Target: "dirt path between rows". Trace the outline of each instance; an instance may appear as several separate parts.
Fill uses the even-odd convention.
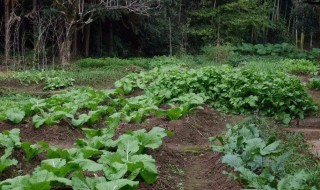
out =
[[[118,133],[120,134],[127,130],[134,130],[143,128],[150,129],[155,126],[159,126],[174,132],[174,136],[165,138],[163,146],[158,150],[148,152],[155,158],[159,171],[159,178],[155,184],[151,185],[142,184],[140,190],[226,190],[239,190],[243,188],[242,184],[231,180],[222,172],[232,170],[220,162],[221,155],[213,152],[210,148],[210,144],[208,138],[226,131],[225,124],[231,124],[244,119],[239,116],[226,116],[207,107],[206,108],[176,121],[169,121],[164,118],[152,118],[147,122],[141,125],[128,124],[120,126]]]

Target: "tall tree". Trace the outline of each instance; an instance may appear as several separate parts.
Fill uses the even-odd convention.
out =
[[[64,17],[65,23],[64,22],[65,30],[65,39],[62,46],[62,49],[60,49],[60,54],[61,60],[63,65],[67,65],[71,58],[71,49],[72,39],[75,33],[86,25],[89,24],[98,18],[99,13],[109,11],[109,10],[124,9],[134,13],[139,14],[147,15],[149,10],[154,7],[159,6],[160,0],[102,0],[98,1],[94,0],[55,0],[54,5],[60,14],[60,15]]]

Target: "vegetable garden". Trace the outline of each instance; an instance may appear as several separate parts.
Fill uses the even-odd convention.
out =
[[[283,128],[291,127],[307,118],[319,118],[319,65],[313,60],[276,57],[272,59],[264,58],[275,51],[273,46],[260,47],[244,44],[235,51],[251,54],[256,51],[263,56],[258,60],[246,54],[234,64],[215,64],[202,57],[158,57],[150,59],[139,59],[123,60],[110,58],[106,59],[83,59],[77,63],[77,67],[62,71],[32,71],[16,72],[0,75],[0,79],[5,84],[17,84],[25,87],[25,92],[1,86],[0,125],[0,190],[58,189],[93,190],[170,189],[241,189],[245,188],[286,190],[293,189],[320,189],[319,159],[308,150],[310,146],[301,135],[284,132]],[[95,76],[102,76],[100,83],[108,83],[108,87],[92,85]],[[275,47],[289,53],[286,43]],[[308,56],[313,56],[316,50],[310,53],[304,52]],[[120,68],[127,72],[117,73]]]

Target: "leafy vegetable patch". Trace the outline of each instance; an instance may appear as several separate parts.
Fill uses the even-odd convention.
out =
[[[31,162],[36,155],[46,152],[46,159],[35,169],[31,175],[19,176],[9,179],[0,182],[0,189],[35,189],[40,187],[44,190],[48,190],[54,188],[63,188],[101,190],[110,189],[114,190],[125,189],[137,189],[139,183],[138,178],[149,184],[153,183],[157,178],[158,174],[154,159],[150,155],[146,154],[146,149],[156,149],[160,147],[163,139],[168,133],[162,128],[156,127],[148,132],[141,130],[135,131],[122,135],[114,140],[115,127],[111,127],[101,129],[83,129],[86,135],[86,139],[79,139],[76,143],[76,147],[71,149],[62,149],[49,146],[44,142],[39,142],[33,145],[28,142],[20,143],[19,133],[19,129],[14,129],[11,131],[4,131],[0,136],[0,146],[5,148],[5,154],[0,159],[0,174],[10,166],[18,164],[17,160],[11,158],[11,154],[14,149],[23,149],[25,153],[27,161]]]
[[[270,136],[267,140],[261,137],[261,131],[253,124],[242,124],[244,125],[227,126],[229,129],[225,136],[217,136],[210,139],[212,142],[217,141],[222,145],[213,145],[213,150],[224,154],[221,161],[233,168],[238,173],[226,173],[231,177],[244,183],[250,188],[268,190],[297,190],[306,189],[315,190],[320,188],[319,178],[320,179],[319,165],[315,160],[314,163],[315,167],[305,167],[302,160],[296,162],[297,155],[300,152],[293,152],[293,148],[287,147],[279,140],[275,136]]]

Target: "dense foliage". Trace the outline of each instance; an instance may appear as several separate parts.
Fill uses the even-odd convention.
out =
[[[307,85],[310,89],[316,90],[320,90],[320,78],[315,77],[310,79],[309,80],[309,81]]]
[[[320,49],[316,48],[315,48],[310,51],[306,51],[300,50],[294,46],[286,43],[278,44],[255,44],[257,45],[251,44],[244,43],[237,45],[234,49],[235,52],[238,52],[245,55],[257,55],[264,56],[269,55],[276,56],[280,56],[288,58],[303,59],[314,59],[318,58],[320,53]]]
[[[30,71],[26,71],[18,72],[13,73],[11,78],[14,79],[21,81],[19,82],[25,85],[36,84],[44,83],[44,85],[43,89],[46,90],[56,90],[65,88],[71,86],[73,86],[75,81],[73,78],[68,77],[66,72],[62,71],[55,70],[43,71],[34,70]]]
[[[228,131],[225,136],[217,136],[211,139],[212,142],[217,141],[222,144],[217,146],[217,142],[212,146],[214,151],[223,153],[222,162],[233,168],[238,173],[230,173],[229,175],[235,179],[242,181],[247,187],[256,189],[271,190],[295,190],[308,189],[313,190],[320,188],[319,179],[320,179],[319,166],[316,160],[309,160],[302,158],[308,155],[300,155],[302,154],[298,144],[301,141],[293,141],[292,145],[280,141],[277,136],[271,136],[272,132],[264,136],[270,136],[265,139],[255,124],[241,124],[233,126],[228,125]],[[298,159],[299,163],[294,162]]]
[[[281,119],[286,123],[290,122],[291,118],[299,117],[303,118],[305,114],[318,108],[312,102],[311,98],[306,93],[303,86],[297,78],[279,72],[273,73],[253,72],[255,71],[234,69],[230,67],[210,67],[194,70],[184,70],[180,68],[176,69],[172,68],[161,71],[155,69],[148,73],[132,74],[127,77],[122,79],[116,83],[116,87],[121,87],[127,94],[135,88],[145,89],[147,95],[155,97],[161,97],[168,99],[176,98],[187,93],[203,93],[207,98],[206,102],[218,109],[226,112],[239,113],[248,113],[258,110],[261,115],[275,116]]]
[[[242,69],[247,70],[249,70],[253,72],[263,72],[267,73],[282,72],[294,74],[317,75],[319,72],[319,67],[317,63],[316,62],[303,59],[288,59],[274,58],[276,59],[266,60],[262,59],[260,60],[248,61],[244,61],[238,64],[243,65]]]
[[[255,44],[278,43],[287,43],[294,44],[301,49],[308,45],[311,49],[317,43],[319,30],[319,11],[315,5],[310,5],[302,1],[258,0],[227,0],[223,1],[201,0],[188,0],[134,1],[136,4],[128,3],[129,7],[110,5],[111,7],[105,6],[105,2],[87,1],[69,1],[7,0],[2,2],[0,13],[2,20],[0,40],[0,50],[4,55],[4,59],[1,59],[1,64],[15,68],[24,69],[31,65],[33,68],[44,69],[51,64],[70,62],[71,57],[76,58],[80,56],[118,56],[122,57],[137,56],[146,56],[193,53],[198,52],[205,45],[237,44],[242,42]],[[313,56],[302,51],[295,55],[291,54],[292,58],[309,58]],[[264,55],[270,52],[269,44],[267,48],[261,48],[258,53]],[[124,3],[129,1],[118,1]]]
[[[43,142],[39,142],[33,145],[28,142],[21,143],[19,135],[20,129],[14,129],[10,131],[4,131],[0,136],[0,148],[4,148],[5,153],[0,159],[0,173],[10,166],[19,164],[13,157],[12,152],[18,149],[23,149],[29,163],[34,157],[43,152],[46,152],[46,159],[42,160],[40,165],[29,175],[19,176],[9,179],[0,182],[0,189],[4,190],[9,189],[33,189],[41,187],[44,190],[49,190],[53,188],[63,187],[65,188],[70,187],[77,190],[83,189],[100,190],[110,189],[115,190],[124,189],[137,189],[139,183],[136,179],[139,177],[148,184],[153,183],[156,179],[158,174],[154,159],[149,155],[145,154],[146,149],[155,149],[160,147],[162,143],[162,139],[167,135],[164,129],[156,127],[148,132],[141,130],[122,135],[116,139],[113,138],[115,131],[115,126],[109,128],[97,129],[84,129],[84,133],[86,134],[86,138],[80,139],[76,142],[77,147],[70,149],[62,149],[50,146]]]

